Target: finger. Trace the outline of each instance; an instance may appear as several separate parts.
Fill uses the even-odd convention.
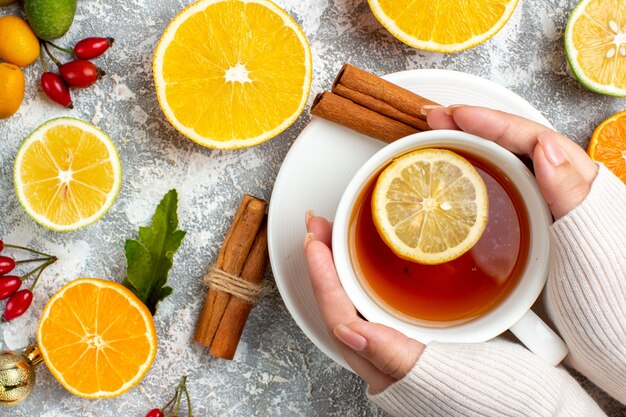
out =
[[[435,130],[440,130],[444,129],[453,130],[460,130],[447,108],[441,107],[436,107],[434,108],[430,108],[424,109],[424,113],[426,113],[427,117],[427,121],[430,127]]]
[[[361,320],[353,322],[347,325],[339,325],[333,330],[338,339],[354,350],[362,357],[368,360],[378,369],[385,374],[399,380],[405,376],[414,366],[426,346],[414,340],[395,330],[383,325],[366,322]]]
[[[311,282],[314,294],[327,327],[330,331],[340,323],[348,323],[357,319],[357,315],[356,310],[350,301],[339,281],[330,249],[323,242],[316,240],[311,240],[305,246],[305,253],[311,278]],[[312,234],[308,234],[313,238]]]
[[[361,320],[357,315],[355,310],[340,284],[334,265],[330,249],[323,242],[312,240],[313,236],[309,233],[305,242],[305,251],[314,294],[321,313],[330,335],[335,339],[331,330],[340,324]],[[337,343],[340,352],[350,367],[368,383],[372,389],[379,391],[383,390],[396,380],[378,370],[375,366],[341,343]]]
[[[448,109],[460,129],[464,131],[498,143],[512,152],[521,155],[528,155],[532,157],[540,135],[544,133],[553,133],[557,139],[562,149],[570,161],[579,168],[585,178],[595,178],[595,165],[582,148],[572,141],[545,126],[522,117],[499,111],[478,107],[462,106]]]
[[[580,168],[574,165],[563,150],[555,133],[543,133],[538,136],[538,142],[533,155],[534,164],[537,181],[543,196],[550,207],[552,213],[557,220],[579,205],[588,194],[598,169],[597,165],[593,164],[594,171],[592,179],[580,172]]]
[[[534,149],[537,143],[537,136],[542,132],[553,131],[547,127],[524,118],[507,113],[480,107],[465,106],[449,109],[452,117],[461,130],[495,142],[508,149],[514,153],[532,155]]]
[[[559,150],[568,164],[558,167],[548,165],[545,157],[540,162],[534,161],[535,168],[535,175],[543,196],[550,205],[553,215],[557,218],[561,217],[579,204],[586,196],[597,173],[598,167],[589,157],[583,149],[571,140],[544,126],[523,118],[498,111],[482,108],[465,106],[449,109],[457,125],[465,131],[492,140],[515,153],[530,155],[533,159],[537,156],[545,156],[543,152],[536,152],[541,138],[547,138],[553,149]],[[537,163],[542,164],[542,169],[537,169]],[[539,146],[544,152],[546,146]],[[569,194],[564,191],[569,189]]]
[[[312,210],[307,211],[305,216],[305,220],[307,231],[315,236],[315,240],[319,240],[325,244],[332,249],[332,223],[323,217],[315,216]]]
[[[342,356],[346,361],[352,370],[364,380],[369,385],[369,391],[373,394],[382,392],[392,384],[398,380],[382,372],[366,359],[358,355],[358,354],[348,347],[339,342],[335,343]]]
[[[360,356],[350,348],[337,341],[336,345],[342,356],[346,361],[352,370],[364,380],[369,385],[369,391],[373,394],[382,392],[392,384],[398,380],[382,372],[366,359]],[[333,335],[333,339],[337,339]]]

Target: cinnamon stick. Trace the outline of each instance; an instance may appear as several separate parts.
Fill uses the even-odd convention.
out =
[[[420,109],[425,105],[436,105],[437,103],[416,94],[399,86],[349,64],[345,64],[338,74],[333,84],[333,93],[340,86],[361,94],[355,95],[350,99],[363,106],[392,118],[396,118],[399,113],[403,113],[408,116],[426,121],[426,117],[420,113]],[[359,98],[368,97],[370,97],[366,100],[359,100]]]
[[[373,97],[351,89],[341,84],[333,85],[332,92],[333,93],[348,99],[368,109],[413,127],[419,131],[426,131],[431,129],[427,122],[415,116],[405,113],[386,103]]]
[[[311,114],[334,122],[349,128],[365,135],[379,139],[389,144],[397,139],[419,132],[413,127],[359,105],[348,99],[340,96],[331,92],[325,92],[318,95],[314,100],[311,110]]]
[[[263,221],[267,204],[267,202],[245,194],[226,236],[217,258],[216,267],[229,274],[239,276],[242,270]],[[208,292],[206,301],[198,322],[194,338],[197,342],[210,347],[232,295],[210,288]]]
[[[247,320],[253,306],[252,304],[236,297],[231,297],[211,345],[210,353],[218,357],[231,360],[234,356]],[[241,273],[241,278],[247,281],[255,283],[260,283],[263,279],[269,260],[267,236],[267,218],[265,218],[257,234],[245,264]]]

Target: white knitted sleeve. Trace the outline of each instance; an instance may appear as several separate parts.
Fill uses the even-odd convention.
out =
[[[593,417],[605,415],[597,405],[573,378],[562,368],[550,366],[522,346],[505,340],[496,339],[489,342],[476,344],[448,344],[435,342],[428,345],[409,374],[379,394],[368,396],[372,402],[396,417],[445,417],[452,416],[485,417],[567,417]]]
[[[546,289],[546,309],[569,348],[570,352],[565,362],[579,371],[601,388],[621,402],[626,404],[626,186],[604,166],[600,165],[599,172],[586,199],[576,208],[552,225],[551,234],[555,255]]]

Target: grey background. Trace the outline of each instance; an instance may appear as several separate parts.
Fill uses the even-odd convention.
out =
[[[158,200],[172,187],[179,189],[181,226],[189,232],[169,278],[176,292],[162,304],[156,318],[160,347],[153,367],[139,386],[118,399],[91,401],[71,396],[56,382],[43,365],[38,368],[38,385],[28,401],[10,409],[0,409],[0,415],[49,417],[144,416],[148,410],[165,402],[182,373],[188,375],[196,416],[260,416],[265,415],[378,416],[384,414],[367,403],[362,381],[329,360],[306,338],[289,315],[275,287],[253,310],[235,361],[216,360],[190,340],[206,291],[200,280],[215,257],[243,192],[269,199],[275,177],[290,146],[310,119],[307,109],[292,127],[272,141],[250,149],[228,152],[205,149],[185,139],[167,123],[157,103],[151,75],[152,53],[161,33],[175,14],[192,1],[186,0],[134,0],[120,1],[80,0],[74,27],[59,43],[69,47],[85,36],[114,36],[118,43],[98,63],[110,74],[93,88],[73,93],[76,109],[68,112],[50,103],[38,89],[39,65],[27,68],[27,97],[17,116],[0,123],[0,235],[8,242],[26,244],[56,254],[61,260],[49,270],[35,292],[35,303],[26,315],[0,327],[0,349],[18,349],[33,341],[37,322],[47,298],[65,283],[77,277],[92,276],[121,281],[125,268],[123,239],[135,236],[138,226],[148,221]],[[439,68],[460,70],[498,82],[529,100],[560,130],[585,147],[590,135],[601,121],[624,107],[625,100],[599,96],[584,89],[567,72],[562,33],[576,0],[522,0],[510,22],[494,39],[469,51],[451,55],[420,52],[397,41],[374,19],[365,0],[276,0],[302,25],[313,51],[314,79],[309,105],[315,93],[327,87],[345,61],[380,74],[415,68]],[[47,231],[30,220],[16,201],[12,180],[13,158],[22,140],[41,123],[58,116],[74,116],[91,122],[108,132],[118,146],[124,169],[124,181],[119,198],[107,216],[97,224],[69,235]],[[622,416],[626,409],[587,382],[583,383],[611,416]],[[19,13],[17,5],[0,10],[0,15]]]

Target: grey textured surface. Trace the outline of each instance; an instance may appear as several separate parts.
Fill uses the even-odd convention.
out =
[[[312,345],[289,316],[275,288],[253,311],[235,361],[229,362],[214,359],[190,340],[205,292],[201,279],[215,256],[243,192],[269,199],[280,164],[293,142],[310,118],[307,110],[290,129],[272,141],[248,150],[225,152],[201,148],[182,137],[166,121],[157,104],[151,76],[152,53],[162,31],[173,16],[191,1],[185,0],[141,0],[115,1],[81,0],[72,30],[59,42],[68,46],[85,36],[106,35],[117,38],[116,46],[99,62],[109,75],[93,88],[74,93],[76,109],[68,112],[49,103],[38,88],[39,66],[27,68],[27,98],[18,114],[0,125],[0,234],[6,241],[30,245],[60,256],[60,261],[50,269],[35,292],[35,303],[26,315],[10,323],[0,325],[0,349],[18,349],[33,341],[38,318],[48,297],[63,284],[82,275],[122,280],[125,267],[123,251],[124,237],[134,237],[138,226],[147,221],[160,197],[173,186],[179,190],[181,226],[189,232],[170,277],[175,294],[162,304],[156,318],[160,347],[154,366],[140,385],[118,399],[91,401],[74,397],[65,391],[42,365],[38,367],[38,385],[28,401],[10,409],[0,409],[0,416],[52,417],[141,416],[171,396],[172,387],[182,374],[188,374],[197,417],[282,415],[307,416],[378,416],[384,414],[366,402],[362,381],[332,362]],[[562,31],[576,0],[522,0],[509,24],[494,39],[470,51],[448,56],[417,51],[395,40],[373,17],[365,0],[277,0],[302,26],[312,46],[314,69],[313,93],[328,87],[341,65],[347,61],[379,74],[414,68],[440,68],[460,70],[494,80],[520,94],[545,113],[554,125],[584,146],[596,125],[623,107],[625,101],[589,93],[567,74]],[[12,170],[14,156],[22,139],[42,123],[54,117],[67,115],[93,122],[111,135],[119,149],[124,169],[124,181],[119,198],[107,216],[97,224],[73,234],[59,234],[45,230],[31,221],[19,205],[13,191]],[[625,409],[587,382],[583,383],[611,416],[622,416]],[[17,5],[0,10],[0,15],[18,13]]]

